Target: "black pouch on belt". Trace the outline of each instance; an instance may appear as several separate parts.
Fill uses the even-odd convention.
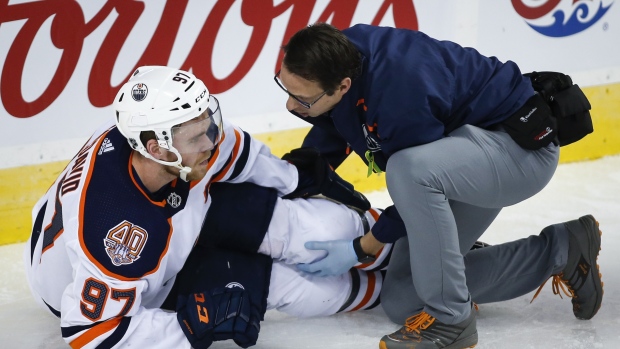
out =
[[[593,123],[589,112],[591,106],[587,98],[579,86],[573,83],[571,77],[563,73],[546,71],[544,72],[534,72],[523,75],[529,77],[532,83],[533,88],[541,95],[547,104],[551,107],[553,114],[557,120],[558,137],[559,145],[564,146],[575,142],[593,132]]]
[[[555,140],[557,136],[557,129],[556,118],[554,118],[550,107],[539,93],[537,93],[526,101],[524,105],[512,115],[502,122],[502,125],[506,131],[513,139],[518,144],[525,149],[536,150],[546,146],[551,142]]]

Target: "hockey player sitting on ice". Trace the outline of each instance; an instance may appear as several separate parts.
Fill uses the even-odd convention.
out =
[[[381,268],[390,249],[385,249],[362,270],[353,270],[345,275],[325,278],[303,275],[291,264],[312,262],[324,256],[324,252],[306,250],[303,243],[308,240],[354,239],[367,232],[379,214],[348,184],[323,167],[326,182],[308,180],[294,165],[272,155],[266,146],[222,119],[217,99],[210,95],[205,85],[191,73],[170,67],[140,67],[120,90],[114,101],[115,117],[96,131],[34,207],[32,233],[24,254],[29,284],[36,302],[59,318],[62,337],[73,348],[208,348],[214,341],[232,339],[240,346],[247,347],[256,343],[260,323],[267,308],[275,308],[296,316],[330,315],[342,311],[365,309],[377,304],[382,280]],[[362,209],[356,209],[325,199],[282,199],[325,192]],[[289,157],[292,163],[298,160],[293,152]]]

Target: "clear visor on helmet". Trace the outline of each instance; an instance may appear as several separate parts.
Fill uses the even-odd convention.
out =
[[[182,124],[172,128],[172,146],[178,150],[180,154],[199,153],[209,151],[215,148],[219,141],[222,133],[222,123],[221,112],[219,107],[219,103],[214,96],[210,96],[208,109],[203,113],[197,117]]]

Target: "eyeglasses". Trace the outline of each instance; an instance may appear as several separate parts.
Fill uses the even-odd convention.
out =
[[[307,109],[309,109],[320,99],[329,91],[326,90],[320,95],[312,102],[307,102],[303,101],[298,97],[290,93],[282,84],[279,78],[280,72],[279,70],[274,77],[274,81],[278,84],[279,87],[291,97],[303,107]]]

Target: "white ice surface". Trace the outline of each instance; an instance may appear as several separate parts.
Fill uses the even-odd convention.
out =
[[[593,319],[588,321],[576,320],[572,314],[570,300],[553,295],[549,283],[535,301],[530,305],[531,294],[506,302],[481,305],[478,315],[479,349],[494,348],[508,349],[513,348],[620,348],[620,155],[593,161],[561,165],[552,181],[541,193],[522,203],[505,209],[480,240],[494,244],[512,240],[538,233],[545,226],[591,214],[599,221],[603,236],[602,250],[599,257],[605,292],[601,310]],[[270,349],[309,348],[377,348],[380,337],[397,329],[401,326],[391,323],[379,308],[370,311],[338,315],[327,318],[298,319],[273,311],[267,313],[256,348]],[[32,300],[24,276],[21,254],[25,244],[0,246],[0,339],[0,349],[67,348],[60,337],[59,320],[38,308]],[[382,191],[367,194],[374,206],[383,207],[391,204],[388,194]],[[211,347],[220,349],[237,348],[234,343],[220,342]]]

